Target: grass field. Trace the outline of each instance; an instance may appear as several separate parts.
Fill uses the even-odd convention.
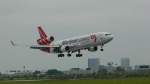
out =
[[[0,84],[150,84],[150,78],[135,78],[133,79],[119,79],[105,80],[46,80],[44,81],[45,80],[41,81],[1,81]]]

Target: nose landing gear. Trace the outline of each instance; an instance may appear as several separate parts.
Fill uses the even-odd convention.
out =
[[[103,47],[102,49],[101,47],[100,51],[104,51]]]
[[[101,47],[100,51],[104,51],[103,46],[105,45],[101,45]]]

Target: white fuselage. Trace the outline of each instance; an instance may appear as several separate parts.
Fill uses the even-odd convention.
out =
[[[104,44],[108,43],[109,42],[113,39],[113,35],[111,33],[105,32],[100,32],[96,33],[93,33],[89,35],[79,36],[81,37],[76,37],[68,39],[67,39],[60,41],[53,42],[51,45],[59,45],[60,47],[59,51],[60,49],[62,54],[62,52],[75,52],[79,50],[87,49],[91,47],[104,46]],[[60,53],[60,52],[56,51],[55,50],[54,48],[50,50],[52,51],[50,52],[55,53]],[[65,49],[68,47],[69,50]]]

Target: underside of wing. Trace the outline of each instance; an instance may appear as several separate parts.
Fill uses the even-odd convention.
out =
[[[33,45],[29,47],[32,49],[39,49],[52,48],[59,48],[60,46],[47,45]]]

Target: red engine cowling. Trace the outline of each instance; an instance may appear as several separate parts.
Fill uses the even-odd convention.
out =
[[[54,41],[54,36],[50,36],[50,38],[49,39],[45,38],[41,39],[43,38],[37,40],[37,43],[40,45],[47,45]]]
[[[38,39],[37,42],[39,45],[46,45],[50,44],[50,41],[46,39]]]

